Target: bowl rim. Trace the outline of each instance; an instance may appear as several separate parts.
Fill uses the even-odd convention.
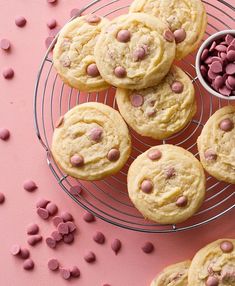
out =
[[[227,34],[231,34],[235,36],[235,29],[226,29],[228,30],[223,30],[215,33],[208,37],[201,45],[196,55],[196,58],[195,65],[197,77],[200,82],[205,89],[212,95],[222,99],[229,100],[235,100],[235,95],[230,96],[226,96],[221,94],[210,87],[208,83],[206,82],[201,73],[200,68],[201,55],[204,49],[214,40],[222,36]]]

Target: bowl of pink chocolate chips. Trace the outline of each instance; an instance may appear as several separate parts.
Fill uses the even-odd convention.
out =
[[[235,100],[235,30],[225,30],[214,34],[204,41],[197,53],[196,60],[196,70],[197,76],[202,85],[209,93],[222,99],[231,100]]]

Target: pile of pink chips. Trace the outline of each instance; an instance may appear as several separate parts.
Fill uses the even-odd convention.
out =
[[[216,91],[225,96],[235,96],[235,38],[232,34],[227,34],[221,38],[214,41],[207,47],[202,51],[201,57],[200,70],[203,77],[208,84]]]

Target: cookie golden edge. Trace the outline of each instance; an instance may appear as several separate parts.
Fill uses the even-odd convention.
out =
[[[53,50],[53,65],[56,70],[57,73],[61,79],[64,83],[72,88],[74,88],[83,92],[89,92],[102,91],[107,89],[111,86],[104,80],[99,83],[87,84],[80,80],[78,76],[77,80],[72,77],[69,77],[65,75],[61,66],[59,58],[60,52],[61,42],[62,40],[70,30],[72,26],[81,21],[86,17],[89,15],[84,15],[86,16],[81,16],[74,19],[69,22],[63,27],[59,33],[59,35],[57,41]],[[107,18],[101,17],[101,21],[103,21],[105,26],[108,22]]]
[[[220,170],[216,171],[211,170],[211,169],[206,162],[205,158],[204,160],[204,153],[202,140],[203,142],[203,137],[207,138],[206,137],[206,130],[208,125],[211,124],[211,123],[216,116],[220,115],[222,116],[227,114],[228,113],[235,113],[235,106],[226,106],[216,111],[208,120],[203,128],[203,129],[200,135],[197,140],[197,146],[199,153],[200,161],[203,167],[207,172],[209,174],[218,180],[221,181],[233,184],[235,184],[235,175],[233,180],[229,177],[226,177],[222,176]]]
[[[195,115],[197,111],[197,104],[195,94],[195,89],[193,84],[191,80],[187,74],[181,69],[174,65],[170,68],[174,68],[176,71],[184,74],[185,78],[188,82],[188,85],[190,88],[192,95],[194,98],[193,104],[191,106],[191,112],[189,113],[187,118],[183,124],[178,128],[173,131],[175,132],[164,130],[166,131],[163,131],[155,129],[156,133],[154,135],[151,131],[151,134],[148,130],[144,130],[139,128],[133,124],[130,117],[131,115],[127,113],[126,112],[122,98],[124,96],[130,96],[129,94],[130,90],[121,88],[117,88],[116,93],[116,100],[118,107],[119,110],[122,116],[128,125],[136,132],[140,135],[145,137],[149,137],[154,139],[161,140],[166,139],[175,134],[176,134],[184,129],[187,125],[193,118]]]
[[[199,282],[197,278],[199,273],[200,273],[201,268],[200,266],[202,262],[211,250],[213,253],[217,247],[218,248],[220,249],[220,244],[225,241],[233,242],[231,243],[234,245],[234,249],[233,251],[235,255],[235,239],[233,238],[226,238],[224,239],[219,239],[208,244],[202,248],[196,253],[191,262],[188,273],[188,286],[194,286],[198,285],[198,286],[205,285],[204,282],[202,285],[201,283],[199,284]]]
[[[132,145],[131,138],[128,127],[125,122],[122,118],[118,111],[107,105],[101,103],[95,102],[89,102],[87,103],[83,103],[74,107],[64,114],[63,118],[65,118],[63,120],[70,116],[70,112],[82,105],[93,106],[98,106],[106,108],[110,110],[111,109],[113,114],[119,118],[122,126],[125,130],[126,135],[128,139],[126,140],[130,143],[127,145],[127,149],[126,154],[122,161],[120,162],[116,168],[106,172],[100,173],[95,174],[97,175],[78,176],[76,172],[69,170],[72,168],[69,168],[60,162],[55,146],[55,136],[57,136],[56,131],[57,133],[57,128],[54,129],[51,146],[51,151],[53,158],[58,165],[63,171],[65,174],[70,176],[74,178],[86,181],[96,181],[104,179],[119,172],[124,166],[129,158],[131,154],[132,149]]]
[[[164,268],[153,280],[150,285],[151,286],[167,286],[170,284],[165,284],[164,281],[168,276],[174,274],[175,272],[176,276],[178,273],[183,271],[184,272],[182,276],[183,277],[183,281],[182,278],[180,282],[179,280],[176,285],[181,286],[187,286],[188,284],[188,270],[190,266],[191,262],[190,260],[186,260],[175,264],[170,265]]]

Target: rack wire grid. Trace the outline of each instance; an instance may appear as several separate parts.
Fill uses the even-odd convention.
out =
[[[60,79],[54,70],[51,52],[56,41],[56,38],[47,51],[41,64],[36,82],[34,104],[34,116],[36,133],[47,154],[47,162],[49,167],[62,189],[79,205],[101,219],[116,226],[136,231],[154,233],[163,233],[187,230],[206,224],[218,218],[235,209],[235,195],[234,186],[218,181],[207,174],[207,192],[205,201],[199,211],[190,219],[183,223],[175,225],[162,225],[146,220],[135,208],[128,197],[126,181],[128,168],[133,160],[140,154],[152,146],[166,143],[181,146],[193,153],[198,159],[198,153],[196,145],[196,140],[208,118],[219,108],[230,102],[218,99],[205,92],[196,77],[194,64],[195,53],[190,55],[178,64],[190,77],[195,86],[198,110],[197,114],[189,124],[179,133],[163,141],[158,141],[140,136],[130,129],[133,141],[133,151],[129,160],[124,168],[116,175],[101,181],[87,182],[77,180],[64,173],[54,161],[50,151],[50,145],[55,123],[60,116],[76,105],[84,102],[95,101],[101,102],[117,108],[115,100],[115,88],[111,87],[108,91],[93,93],[84,93],[66,86]],[[208,26],[205,38],[219,30],[230,29],[234,24],[234,6],[224,1],[207,0],[203,1],[207,8],[208,20]],[[95,0],[80,10],[78,14],[96,13],[111,19],[121,14],[127,13],[131,0]],[[78,186],[82,187],[82,193],[75,195],[73,191]]]

